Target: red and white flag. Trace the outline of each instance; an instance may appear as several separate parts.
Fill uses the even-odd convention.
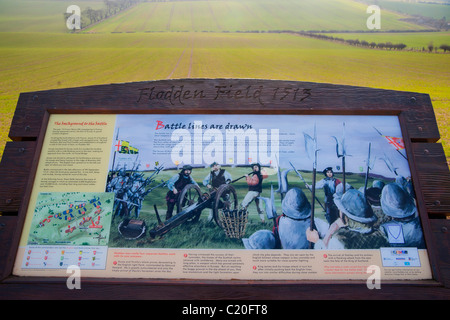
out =
[[[389,144],[393,145],[396,149],[397,150],[401,150],[405,149],[404,142],[402,138],[396,137],[387,136],[383,135],[387,140]]]

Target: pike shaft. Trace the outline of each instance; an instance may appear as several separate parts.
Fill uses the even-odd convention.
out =
[[[343,193],[347,192],[346,191],[346,178],[345,161],[345,156],[343,156],[342,159],[343,175]]]
[[[312,193],[312,204],[310,222],[310,229],[313,230],[315,229],[314,221],[315,203],[315,191],[316,171],[314,168],[313,173],[313,178]]]
[[[231,183],[237,182],[238,181],[244,178],[246,176],[244,175],[230,182]],[[250,173],[246,175],[249,175],[255,173],[253,172]]]
[[[303,177],[297,170],[291,162],[289,162],[297,175],[300,179],[304,182],[307,189],[312,192],[311,188],[306,185],[308,185],[304,178]],[[314,199],[317,201],[324,211],[326,211],[324,206],[323,205],[315,196],[314,194]],[[315,180],[315,179],[313,180],[314,182]],[[314,183],[315,186],[315,181]]]

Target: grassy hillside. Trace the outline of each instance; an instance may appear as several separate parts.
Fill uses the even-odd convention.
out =
[[[213,78],[218,77],[279,79],[333,83],[429,93],[433,101],[446,152],[450,155],[449,126],[450,92],[449,55],[432,55],[419,53],[372,50],[292,35],[266,33],[243,33],[242,31],[295,30],[365,30],[367,4],[349,0],[241,0],[146,2],[134,7],[76,34],[69,34],[62,15],[72,1],[46,0],[0,0],[0,153],[1,157],[18,97],[20,92],[91,85],[173,78],[200,77]],[[410,47],[432,41],[437,46],[449,35],[445,33],[413,33],[409,34],[389,34],[389,41],[396,43],[404,39]],[[382,31],[387,29],[418,30],[423,28],[400,20],[404,16],[382,11]],[[102,0],[83,0],[76,3],[83,10],[88,6],[96,10],[105,6]],[[364,34],[357,37],[380,37],[388,34]]]
[[[288,30],[367,30],[366,21],[369,16],[366,12],[367,5],[349,0],[275,0],[231,0],[229,1],[191,1],[153,2],[143,3],[118,16],[88,28],[86,32],[137,32],[170,31],[225,32],[248,31]],[[402,21],[403,16],[389,11],[382,11],[382,30],[418,30],[426,28]]]
[[[367,49],[293,35],[283,34],[188,33],[87,34],[0,33],[0,102],[0,123],[2,151],[19,93],[24,92],[69,87],[160,79],[193,77],[202,78],[256,78],[296,80],[371,87],[429,93],[432,99],[446,152],[450,154],[449,128],[450,92],[450,59],[448,54],[426,54],[418,52],[398,52]]]
[[[63,15],[69,5],[75,4],[79,6],[81,10],[91,7],[93,9],[101,9],[104,5],[103,0],[59,1],[61,0],[0,0],[0,32],[49,32],[68,33]]]
[[[378,5],[382,8],[392,11],[398,12],[409,15],[419,15],[436,19],[442,19],[444,16],[448,21],[450,18],[450,7],[447,1],[447,5],[438,3],[440,1],[422,1],[414,3],[407,2],[403,1],[393,0],[378,0]],[[430,3],[424,3],[426,2],[432,2]]]

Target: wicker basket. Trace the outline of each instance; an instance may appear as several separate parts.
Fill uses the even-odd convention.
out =
[[[230,211],[224,211],[222,221],[223,228],[227,237],[231,238],[240,239],[244,237],[245,233],[246,226],[248,221],[248,214],[247,210],[232,210]]]

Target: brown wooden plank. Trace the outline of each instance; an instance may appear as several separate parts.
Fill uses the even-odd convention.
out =
[[[35,129],[40,126],[44,111],[43,108],[35,103],[32,98],[35,95],[32,93],[21,93],[19,97],[15,112],[10,128],[10,133],[9,137],[14,141],[20,141],[24,139],[35,138],[40,131]]]
[[[7,142],[0,166],[0,212],[18,212],[29,178],[32,167],[33,158],[35,153],[36,142],[28,141],[15,141],[13,142]]]
[[[450,224],[450,220],[446,219],[431,219],[430,222],[431,228],[433,235],[434,246],[436,249],[436,254],[438,263],[439,273],[441,277],[440,281],[448,288],[450,288]]]
[[[422,193],[427,211],[430,216],[436,216],[440,215],[445,216],[450,216],[450,172],[446,160],[442,145],[439,143],[412,143],[412,151],[415,159],[416,173],[419,178],[419,182],[421,193]]]
[[[354,282],[343,282],[332,285],[328,283],[315,281],[309,282],[292,282],[276,283],[269,281],[248,282],[242,281],[173,281],[169,283],[165,281],[146,281],[141,279],[125,281],[116,280],[112,282],[107,280],[101,281],[81,280],[81,290],[67,290],[65,278],[54,278],[41,281],[31,278],[20,279],[12,278],[0,285],[0,299],[89,299],[104,299],[125,300],[132,299],[159,300],[169,300],[173,299],[182,300],[271,300],[366,300],[388,299],[393,300],[448,300],[450,296],[450,290],[438,285],[428,282],[418,282],[407,287],[405,283],[385,284],[381,283],[381,289],[369,290],[364,281]]]
[[[3,166],[15,171],[22,171],[27,168],[31,166],[36,146],[36,142],[30,141],[17,141],[12,142],[7,142],[4,151],[0,167],[4,167]]]
[[[14,156],[15,150],[26,155],[26,162],[29,166],[29,171],[26,183],[20,191],[22,193],[17,193],[16,197],[20,197],[20,203],[18,203],[19,209],[17,213],[17,226],[16,231],[12,236],[10,244],[10,252],[9,259],[5,263],[5,270],[12,270],[16,252],[17,252],[24,222],[26,218],[27,209],[30,199],[34,180],[39,160],[41,150],[45,135],[46,126],[49,116],[48,112],[45,112],[43,116],[42,123],[40,126],[41,130],[39,133],[36,141],[23,141],[13,142],[10,150],[14,150],[10,153]],[[1,181],[0,183],[6,188],[8,185],[7,181]],[[6,164],[10,161],[6,160]],[[8,175],[9,179],[11,175]]]
[[[13,237],[16,231],[17,221],[17,217],[13,216],[0,216],[0,280],[8,276],[11,272],[10,268],[11,262],[15,257],[15,252],[11,252],[12,242]]]

